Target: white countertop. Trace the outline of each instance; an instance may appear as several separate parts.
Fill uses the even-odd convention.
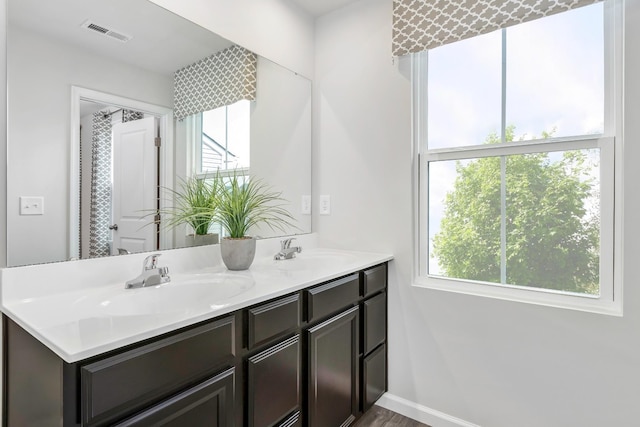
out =
[[[143,255],[4,269],[0,272],[2,291],[0,310],[67,362],[72,363],[189,325],[219,316],[393,259],[391,255],[374,253],[303,247],[303,251],[293,260],[274,261],[272,251],[275,243],[259,241],[259,249],[255,260],[249,270],[240,272],[229,271],[220,263],[218,246],[168,251],[159,260],[159,265],[170,267],[171,282],[146,288],[124,290],[124,280],[133,278],[136,263],[141,270]],[[120,274],[127,279],[114,278]]]

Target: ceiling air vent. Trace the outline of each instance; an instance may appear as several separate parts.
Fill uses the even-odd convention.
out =
[[[127,35],[121,32],[108,28],[105,26],[96,23],[90,20],[87,20],[81,24],[81,27],[86,29],[114,39],[124,43],[132,39],[132,36]]]

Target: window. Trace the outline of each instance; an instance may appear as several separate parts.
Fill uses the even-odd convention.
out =
[[[418,182],[419,271],[418,284],[434,288],[556,306],[617,314],[621,311],[618,285],[614,279],[614,192],[616,175],[614,160],[619,144],[620,79],[614,72],[621,65],[616,20],[612,1],[580,8],[447,45],[414,56],[414,114],[419,155]]]
[[[242,100],[232,104],[201,113],[198,122],[201,131],[195,133],[201,136],[196,139],[196,165],[199,172],[204,174],[218,170],[241,169],[248,169],[250,165],[250,101]]]

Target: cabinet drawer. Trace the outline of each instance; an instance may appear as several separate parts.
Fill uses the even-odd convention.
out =
[[[235,353],[235,319],[231,316],[137,348],[81,367],[80,372],[81,381],[82,417],[84,425],[104,425],[160,400],[180,390],[186,386],[213,374],[226,366],[232,366]]]
[[[363,285],[362,294],[365,298],[366,297],[373,294],[386,288],[387,284],[387,264],[383,264],[368,270],[362,272],[362,281]]]
[[[363,351],[366,354],[385,341],[386,335],[386,291],[380,294],[363,302],[363,312],[364,320],[363,325],[364,329],[363,334]]]
[[[248,348],[251,349],[272,339],[288,331],[296,329],[300,324],[300,298],[298,293],[289,297],[283,298],[267,304],[252,308],[247,310]]]
[[[382,395],[386,390],[386,350],[385,345],[382,345],[368,356],[363,359],[363,369],[362,373],[363,379],[363,411],[365,411],[373,405]]]
[[[118,427],[166,426],[180,427],[184,426],[195,427],[208,427],[229,426],[233,425],[233,414],[234,400],[233,396],[234,384],[234,367],[224,372],[167,400],[125,421],[114,425]]]
[[[359,297],[359,279],[357,274],[354,274],[305,291],[306,298],[307,316],[307,321],[312,322],[333,313],[354,303]]]

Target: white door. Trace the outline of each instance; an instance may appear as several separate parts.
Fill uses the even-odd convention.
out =
[[[157,120],[154,116],[143,119],[113,125],[113,189],[112,193],[113,225],[113,239],[112,254],[118,254],[118,249],[125,249],[130,252],[150,251],[156,249],[156,227],[153,223],[153,211],[156,207],[157,177],[157,150],[155,144],[155,137],[158,129]]]

